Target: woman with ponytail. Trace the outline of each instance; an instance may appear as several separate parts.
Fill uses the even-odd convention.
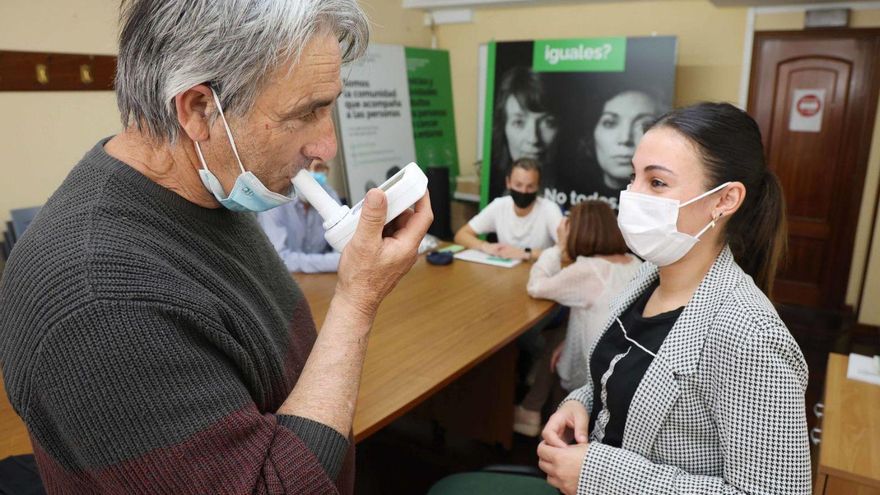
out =
[[[767,297],[786,239],[783,195],[778,181],[765,163],[759,127],[746,113],[728,104],[704,103],[666,113],[649,129],[635,152],[633,182],[621,193],[618,223],[629,248],[647,261],[629,286],[612,302],[609,323],[588,354],[589,377],[585,386],[571,393],[547,423],[537,452],[550,484],[567,494],[648,494],[653,493],[810,494],[810,461],[804,402],[808,374],[803,355]]]

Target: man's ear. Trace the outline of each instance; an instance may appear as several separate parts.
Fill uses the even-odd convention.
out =
[[[208,139],[210,135],[210,128],[208,116],[215,106],[212,95],[212,89],[206,84],[200,84],[178,94],[174,98],[178,122],[185,134],[193,141],[200,142]]]
[[[740,182],[732,182],[722,190],[717,202],[713,211],[713,219],[721,216],[730,217],[737,211],[744,201],[747,193],[744,185]]]

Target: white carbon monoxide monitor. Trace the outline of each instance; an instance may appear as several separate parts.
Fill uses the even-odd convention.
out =
[[[307,170],[301,170],[292,180],[297,196],[305,200],[316,209],[324,221],[323,226],[327,242],[340,253],[353,236],[359,221],[363,200],[351,208],[338,204],[317,182]],[[409,208],[426,194],[428,179],[416,163],[410,163],[378,187],[386,193],[388,205],[385,225]]]

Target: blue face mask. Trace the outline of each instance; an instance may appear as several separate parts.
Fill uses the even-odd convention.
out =
[[[328,181],[327,174],[324,172],[310,172],[310,173],[315,180],[322,186],[326,186]]]
[[[204,185],[213,195],[222,206],[230,210],[240,212],[244,211],[259,212],[268,210],[292,201],[293,188],[291,186],[291,196],[283,195],[269,190],[251,171],[245,171],[241,161],[230,129],[224,115],[219,99],[214,91],[211,91],[235,157],[239,165],[241,173],[237,178],[228,196],[216,176],[208,169],[198,142],[195,142],[196,151],[202,166],[198,173]]]

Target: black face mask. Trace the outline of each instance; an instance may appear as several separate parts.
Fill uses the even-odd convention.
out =
[[[537,197],[537,192],[526,193],[513,190],[510,190],[510,194],[516,206],[522,209],[526,208],[536,201]]]

